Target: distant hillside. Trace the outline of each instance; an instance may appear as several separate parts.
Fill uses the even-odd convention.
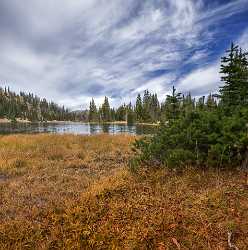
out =
[[[57,104],[53,102],[48,102],[45,98],[41,99],[41,98],[31,93],[27,93],[21,92],[17,94],[8,88],[0,88],[0,118],[6,118],[10,120],[15,121],[17,118],[32,121],[51,121],[55,120],[60,121],[82,121],[86,120],[86,113],[82,111],[83,112],[73,112],[67,109],[63,105],[62,107]]]

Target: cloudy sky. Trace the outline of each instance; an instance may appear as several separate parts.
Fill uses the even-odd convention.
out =
[[[236,42],[248,49],[248,0],[75,0],[0,0],[0,86],[7,86],[16,91],[20,90],[33,92],[38,95],[75,109],[87,107],[89,101],[93,96],[98,104],[106,94],[110,98],[111,104],[115,106],[133,99],[146,88],[157,93],[162,100],[174,84],[182,92],[190,91],[195,97],[217,90],[219,83],[219,60],[232,41]]]

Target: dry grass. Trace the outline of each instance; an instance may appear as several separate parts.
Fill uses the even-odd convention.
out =
[[[227,231],[233,231],[233,242],[241,249],[247,249],[248,243],[248,191],[244,174],[240,172],[197,171],[188,169],[181,173],[177,173],[161,170],[148,171],[144,169],[135,174],[130,173],[127,166],[131,153],[130,144],[135,138],[131,136],[117,136],[101,135],[88,137],[67,135],[18,135],[0,137],[0,249],[180,249],[228,249],[227,242]]]

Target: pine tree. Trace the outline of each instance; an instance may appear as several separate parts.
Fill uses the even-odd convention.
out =
[[[113,107],[112,109],[111,107],[110,112],[111,121],[115,121],[116,113],[115,109]]]
[[[124,105],[126,104],[122,105],[118,108],[117,109],[115,113],[115,120],[118,121],[126,121],[126,105]]]
[[[101,113],[102,111],[101,116],[101,118],[103,122],[110,122],[111,120],[111,115],[109,102],[107,97],[105,95],[103,106],[102,104]]]
[[[151,121],[153,122],[157,122],[159,120],[160,112],[160,106],[157,96],[157,94],[153,94],[151,97],[150,109],[150,113]]]
[[[151,95],[149,91],[147,90],[144,91],[143,102],[143,121],[146,122],[151,122],[152,119],[150,114],[151,102]]]
[[[199,110],[204,110],[205,108],[205,96],[203,96],[199,98],[197,103],[196,104],[196,108]]]
[[[191,93],[188,93],[185,97],[183,94],[182,101],[182,112],[184,116],[192,112],[195,108],[195,101],[193,98],[192,100]]]
[[[136,99],[135,111],[136,115],[137,121],[142,122],[143,120],[143,108],[141,96],[139,93]]]
[[[95,104],[95,102],[93,98],[92,99],[90,102],[89,117],[90,118],[88,118],[90,122],[97,122],[99,120],[97,108]]]
[[[182,99],[181,93],[177,93],[175,88],[173,85],[172,94],[173,95],[167,95],[167,97],[164,105],[165,107],[165,116],[167,120],[175,119],[178,118],[178,117],[180,113],[180,103]]]
[[[232,109],[232,106],[243,104],[248,104],[248,62],[246,57],[248,53],[243,53],[241,49],[237,46],[232,43],[230,48],[227,52],[227,56],[221,57],[221,69],[220,73],[222,74],[221,80],[224,85],[220,88],[221,100],[223,106],[229,110]]]
[[[243,105],[248,105],[248,61],[247,57],[248,53],[247,52],[243,52],[241,48],[240,49],[238,58],[239,68],[239,77],[237,80],[239,86],[239,90],[240,96],[239,94],[240,100],[240,104]]]
[[[207,98],[206,105],[207,110],[210,111],[216,110],[217,106],[216,100],[215,99],[213,95],[211,94],[209,94]]]
[[[130,102],[126,109],[126,120],[128,125],[131,125],[135,123],[135,113],[132,106],[131,102]]]

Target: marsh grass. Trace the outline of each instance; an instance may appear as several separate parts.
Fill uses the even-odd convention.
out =
[[[129,167],[129,160],[132,154],[130,145],[135,138],[131,136],[112,136],[108,135],[86,136],[60,135],[17,135],[0,137],[0,249],[180,249],[227,249],[227,232],[232,230],[234,243],[241,249],[247,249],[248,243],[248,192],[244,172],[236,172],[209,170],[197,170],[189,168],[178,173],[164,169],[159,169],[150,170],[145,167],[131,172]]]

